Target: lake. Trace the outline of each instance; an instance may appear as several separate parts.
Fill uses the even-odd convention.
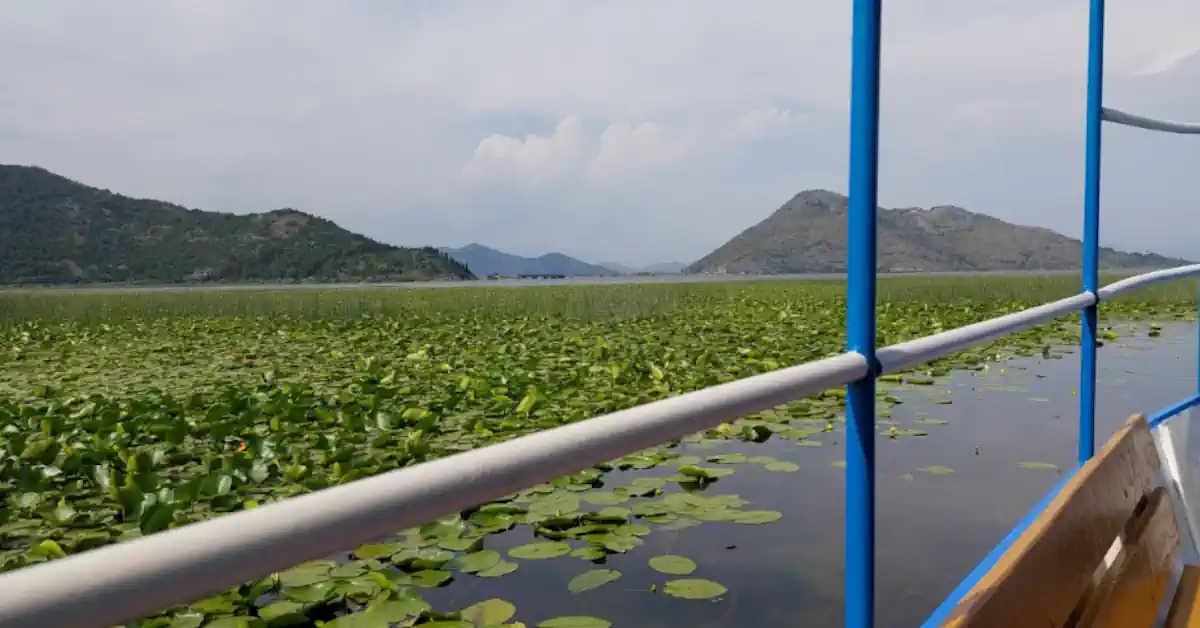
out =
[[[776,473],[756,464],[729,465],[738,471],[713,483],[702,495],[734,494],[753,503],[745,508],[778,510],[783,519],[762,526],[713,521],[681,530],[657,529],[635,550],[610,556],[602,567],[622,572],[618,581],[575,595],[565,588],[571,578],[597,566],[576,558],[520,561],[520,570],[502,578],[483,579],[462,574],[447,587],[422,591],[435,609],[455,609],[495,596],[516,604],[516,619],[530,624],[558,615],[595,615],[621,626],[655,627],[830,626],[842,624],[844,471],[835,464],[845,456],[840,428],[811,438],[824,442],[819,448],[776,437],[760,444],[740,442],[703,450],[684,443],[677,451],[707,457],[722,451],[771,456],[798,464],[798,473]],[[955,372],[931,386],[903,387],[892,393],[904,401],[879,420],[926,431],[928,436],[881,437],[878,447],[877,518],[877,626],[916,626],[1074,463],[1079,359],[1073,352],[1058,359],[1019,358],[975,372]],[[1164,325],[1161,338],[1147,338],[1144,325],[1138,335],[1109,343],[1100,350],[1097,448],[1134,412],[1150,413],[1174,402],[1196,389],[1197,332],[1194,324]],[[698,567],[689,577],[711,579],[728,587],[728,593],[714,601],[683,600],[661,594],[664,581],[674,578],[649,569],[647,559],[660,554],[677,554],[693,559]],[[533,541],[527,525],[487,539],[487,548],[503,550]],[[605,482],[612,487],[639,475],[664,476],[662,468],[609,474]],[[1020,469],[1018,462],[1052,463],[1059,468]],[[920,469],[949,466],[954,473],[935,474]]]

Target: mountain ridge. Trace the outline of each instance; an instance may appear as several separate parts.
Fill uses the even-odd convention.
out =
[[[878,208],[878,271],[887,272],[1043,270],[1069,270],[1079,268],[1082,249],[1080,241],[1043,227],[1018,225],[952,205],[941,205],[928,208]],[[765,219],[743,231],[684,270],[690,273],[728,273],[777,274],[845,271],[847,249],[846,228],[847,196],[827,190],[819,189],[800,192]],[[1149,253],[1129,253],[1102,246],[1099,265],[1104,269],[1157,268],[1186,264],[1185,260]]]
[[[475,278],[467,267],[430,247],[416,248],[395,247],[346,230],[330,220],[289,208],[245,215],[191,209],[164,201],[128,197],[76,181],[39,167],[0,164],[0,284],[149,282],[156,283],[254,281],[408,281],[442,279],[466,280]]]
[[[588,263],[558,252],[546,253],[535,258],[524,257],[508,253],[474,242],[461,247],[438,247],[439,251],[450,256],[470,268],[479,276],[558,275],[569,277],[604,276],[617,275],[621,273],[600,265]]]

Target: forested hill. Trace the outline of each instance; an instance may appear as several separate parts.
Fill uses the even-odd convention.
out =
[[[346,230],[328,220],[289,208],[246,215],[195,210],[156,200],[136,199],[85,185],[36,167],[0,165],[0,283],[134,282],[163,283],[190,281],[398,281],[475,278],[466,266],[431,247],[407,248],[388,245]]]

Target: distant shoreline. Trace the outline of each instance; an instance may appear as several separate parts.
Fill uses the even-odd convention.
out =
[[[710,283],[788,281],[828,281],[845,279],[845,273],[805,273],[772,275],[696,274],[604,276],[553,279],[438,280],[434,281],[337,283],[298,282],[216,283],[178,284],[121,284],[17,285],[0,287],[0,292],[60,293],[77,292],[122,294],[127,293],[218,292],[317,290],[465,288],[560,286]],[[1068,270],[1026,270],[898,272],[894,273],[879,272],[881,278],[922,277],[1019,276],[1057,276],[1078,274],[1080,269]],[[1129,275],[1156,269],[1114,269],[1101,272]]]

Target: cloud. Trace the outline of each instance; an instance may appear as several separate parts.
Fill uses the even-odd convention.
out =
[[[637,263],[700,257],[807,187],[846,188],[851,7],[841,0],[751,0],[735,7],[723,0],[564,2],[560,0],[448,0],[432,3],[290,1],[287,12],[252,0],[208,0],[202,3],[57,1],[0,3],[0,162],[38,164],[100,187],[212,209],[249,212],[284,205],[307,209],[378,238],[401,244],[457,244],[474,240],[528,254],[557,249],[589,258]],[[1082,199],[1083,99],[1086,76],[1087,6],[1071,0],[910,0],[885,5],[880,200],[885,206],[954,203],[1016,221],[1078,234]],[[1103,237],[1108,244],[1200,256],[1189,205],[1200,193],[1198,140],[1109,127],[1105,133]],[[1190,0],[1109,3],[1106,99],[1114,107],[1156,117],[1190,120],[1200,111],[1200,63],[1194,53],[1200,5]]]
[[[498,177],[512,177],[525,185],[535,185],[560,178],[575,168],[589,149],[590,140],[584,133],[581,121],[576,117],[570,116],[561,120],[550,137],[530,134],[523,140],[499,134],[493,134],[482,140],[475,150],[472,159],[464,168],[463,172],[469,179],[482,180],[494,179]]]

